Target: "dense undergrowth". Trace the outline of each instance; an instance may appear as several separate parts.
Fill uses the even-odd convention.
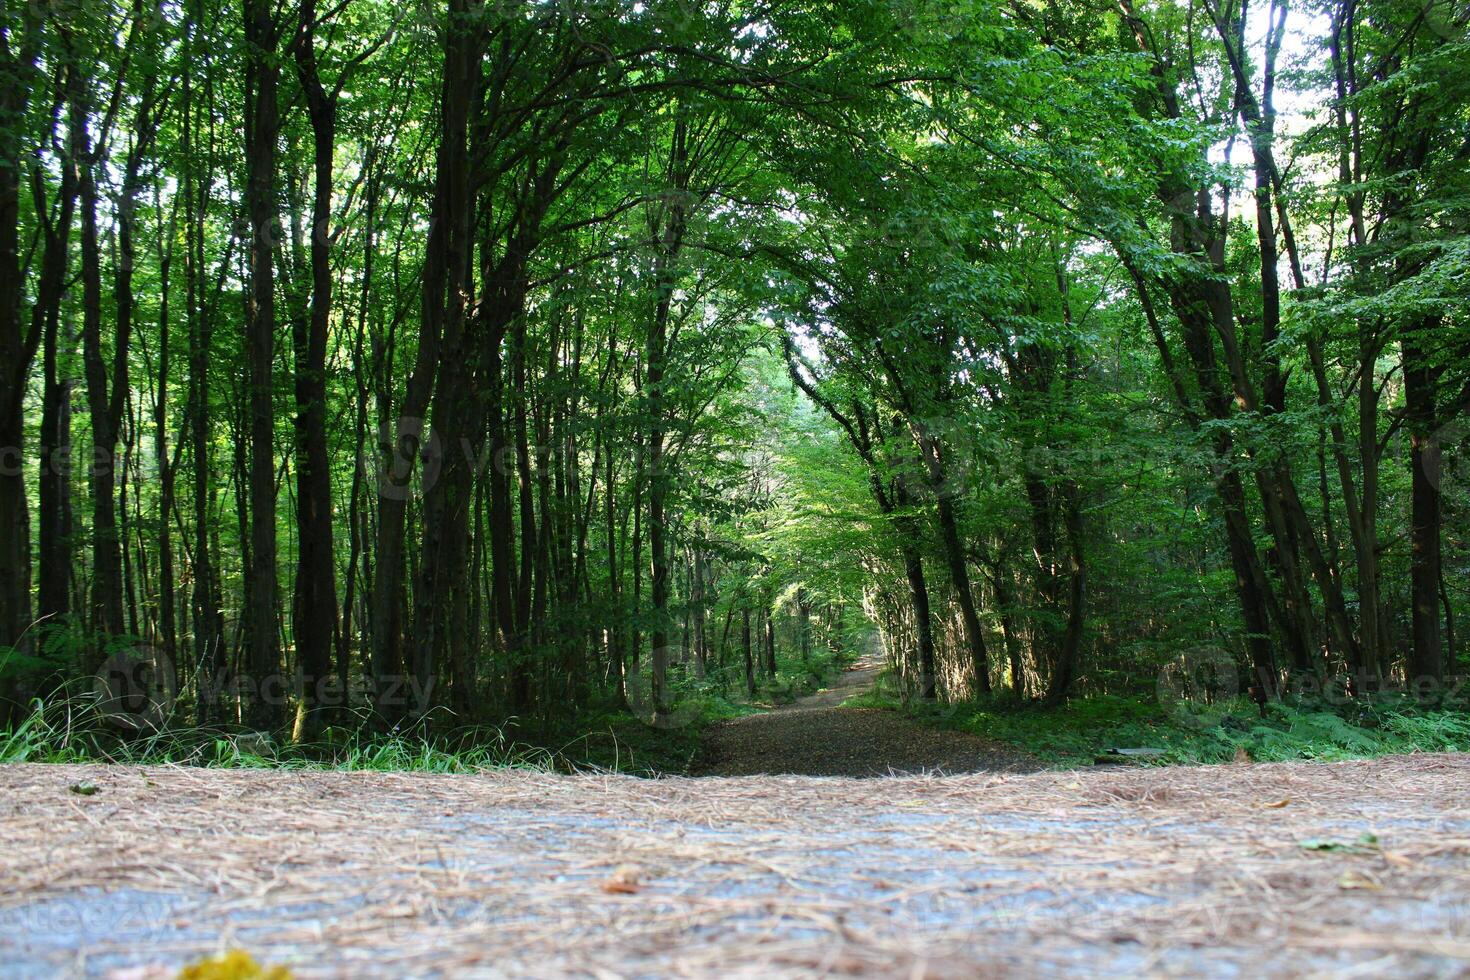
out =
[[[1470,711],[1421,707],[1406,698],[1389,697],[1330,705],[1302,700],[1268,703],[1263,711],[1245,698],[1214,705],[1200,714],[1181,713],[1147,697],[1094,696],[1074,699],[1054,709],[998,698],[987,702],[927,705],[903,704],[884,678],[873,691],[848,700],[845,706],[900,709],[925,723],[1020,746],[1048,765],[1066,767],[1092,764],[1115,749],[1160,749],[1163,754],[1135,758],[1160,763],[1218,763],[1236,760],[1242,751],[1254,761],[1338,760],[1399,753],[1470,751]]]
[[[0,733],[0,763],[97,763],[200,766],[216,768],[273,768],[443,772],[470,772],[485,768],[550,768],[555,760],[547,750],[511,741],[502,728],[478,727],[434,734],[419,730],[382,734],[370,732],[367,727],[326,729],[320,738],[309,742],[281,742],[258,733],[225,727],[166,726],[144,733],[120,732],[86,695],[35,704],[31,714],[16,728]]]
[[[553,723],[515,718],[500,726],[425,725],[384,734],[362,720],[328,728],[312,741],[277,740],[248,730],[170,724],[152,732],[122,732],[100,711],[96,697],[87,691],[39,703],[17,728],[0,733],[0,762],[178,764],[220,768],[280,768],[461,773],[503,768],[567,771],[602,770],[644,775],[685,773],[709,725],[785,703],[821,687],[851,659],[824,651],[807,661],[782,661],[775,678],[761,679],[754,698],[745,697],[742,671],[731,667],[698,679],[681,664],[670,671],[675,712],[662,720],[621,704],[592,705],[578,716]],[[1194,715],[1145,697],[1096,696],[1073,699],[1062,707],[1048,708],[999,697],[986,702],[927,705],[902,702],[886,675],[872,691],[847,700],[846,706],[901,710],[923,723],[1022,747],[1046,764],[1062,768],[1091,764],[1115,749],[1156,749],[1162,753],[1137,760],[1162,764],[1229,762],[1245,753],[1255,761],[1334,760],[1410,752],[1470,751],[1470,711],[1422,707],[1405,698],[1388,697],[1329,705],[1301,700],[1269,703],[1263,712],[1244,698],[1213,705]]]
[[[698,749],[701,733],[708,725],[784,703],[817,689],[851,658],[822,651],[805,660],[780,660],[775,678],[761,678],[754,698],[745,697],[742,671],[720,669],[701,679],[677,663],[670,673],[674,714],[656,722],[651,715],[618,703],[591,706],[579,715],[551,724],[535,719],[509,719],[504,725],[449,726],[441,716],[416,727],[386,733],[376,730],[365,715],[328,728],[311,741],[291,742],[234,727],[202,727],[171,721],[150,732],[120,730],[102,709],[98,695],[90,691],[71,692],[34,705],[30,714],[14,729],[0,731],[0,763],[56,763],[178,764],[220,768],[279,768],[460,773],[499,768],[525,768],[553,771],[607,770],[644,776],[685,772]]]

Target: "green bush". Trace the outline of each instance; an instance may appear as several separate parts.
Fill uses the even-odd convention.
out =
[[[1330,761],[1398,753],[1470,751],[1470,715],[1463,711],[1419,708],[1405,699],[1351,702],[1338,710],[1273,702],[1264,711],[1243,698],[1216,707],[1211,716],[1219,721],[1207,727],[1186,724],[1153,699],[1100,696],[1075,699],[1058,708],[1046,708],[999,697],[987,702],[903,706],[887,682],[867,694],[847,700],[846,706],[881,707],[906,711],[927,724],[964,731],[1026,749],[1044,763],[1057,767],[1088,765],[1112,748],[1162,748],[1156,764],[1231,762],[1242,749],[1255,761],[1323,760]]]

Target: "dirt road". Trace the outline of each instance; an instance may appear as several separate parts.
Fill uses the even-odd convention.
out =
[[[836,677],[829,688],[772,711],[742,717],[714,726],[706,733],[692,770],[695,775],[735,776],[769,774],[870,777],[897,774],[1033,770],[1039,767],[1020,750],[963,733],[940,731],[920,725],[893,711],[839,707],[845,700],[872,687],[880,668],[877,662],[860,661]]]

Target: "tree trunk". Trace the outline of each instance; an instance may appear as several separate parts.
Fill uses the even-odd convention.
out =
[[[17,38],[9,35],[0,47],[0,527],[6,532],[0,535],[0,645],[23,647],[28,645],[24,638],[31,624],[31,566],[28,504],[23,463],[25,426],[24,404],[32,363],[40,340],[39,331],[22,332],[21,306],[25,294],[20,254],[20,180],[28,150],[23,135],[30,94],[40,79],[35,78],[39,44],[39,24],[35,18],[39,8],[28,5],[18,52],[10,47]],[[0,680],[0,725],[16,721],[24,698],[15,679]]]
[[[1018,699],[1026,698],[1025,668],[1022,660],[1021,639],[1016,632],[1012,607],[1013,601],[1005,567],[997,560],[991,565],[993,586],[1010,670],[1012,691]]]
[[[691,600],[694,620],[693,638],[696,677],[701,680],[706,676],[708,655],[706,588],[707,568],[703,549],[697,540],[694,546],[693,565],[693,579]]]
[[[988,654],[983,629],[977,613],[962,544],[960,539],[952,501],[947,496],[941,496],[938,505],[939,524],[951,583],[961,610],[975,684],[975,693],[982,696],[989,695],[992,690]]]
[[[94,171],[99,164],[84,135],[80,148],[81,243],[83,302],[82,341],[87,396],[92,434],[92,454],[90,459],[93,557],[93,584],[89,621],[90,627],[114,637],[124,632],[121,544],[117,524],[115,487],[118,432],[125,383],[128,314],[119,308],[114,353],[115,370],[111,394],[101,343],[102,318],[101,261],[97,214],[98,202]]]
[[[650,322],[646,346],[646,393],[649,424],[647,448],[648,464],[648,529],[651,558],[651,593],[653,626],[651,633],[652,700],[656,717],[669,711],[666,677],[668,657],[667,608],[669,592],[669,565],[666,540],[665,507],[669,477],[665,461],[664,375],[668,327],[680,253],[687,219],[684,196],[688,189],[688,152],[686,123],[681,116],[675,123],[668,171],[672,178],[670,192],[664,204],[668,213],[652,224],[658,251],[655,312]]]
[[[185,296],[189,335],[189,433],[193,473],[191,487],[195,533],[192,554],[192,607],[197,720],[206,726],[222,720],[220,697],[225,679],[224,639],[212,552],[211,517],[212,505],[212,432],[209,370],[212,342],[212,316],[204,281],[207,205],[212,196],[212,178],[199,179],[196,169],[196,121],[200,114],[194,104],[193,77],[196,73],[209,76],[196,62],[199,26],[193,27],[187,39],[187,69],[183,74],[183,117],[181,141],[185,163],[182,179],[185,211]],[[198,18],[200,2],[191,3],[191,16]]]
[[[280,728],[285,692],[278,632],[277,595],[273,367],[275,335],[274,255],[279,228],[276,207],[276,146],[279,134],[277,32],[268,0],[248,0],[244,6],[246,57],[245,200],[249,218],[250,254],[246,333],[250,455],[248,479],[251,538],[249,607],[246,611],[249,645],[248,669],[256,691],[248,710],[248,724],[265,731]]]
[[[57,217],[46,232],[33,324],[38,316],[44,320],[42,419],[39,446],[38,528],[40,551],[38,614],[43,622],[52,622],[70,614],[74,550],[71,502],[73,462],[71,428],[73,379],[58,377],[60,354],[70,353],[74,345],[73,329],[68,315],[65,333],[60,335],[61,303],[68,262],[68,249],[76,200],[86,119],[82,99],[74,95],[71,101],[67,155],[63,162]],[[73,89],[81,85],[80,74],[72,76]]]
[[[157,246],[160,274],[159,343],[158,374],[153,417],[156,460],[159,482],[159,497],[156,532],[159,574],[157,593],[157,613],[163,652],[171,660],[177,659],[177,636],[173,542],[170,522],[176,494],[175,467],[170,455],[168,420],[169,375],[172,362],[172,347],[170,341],[170,280],[177,209],[167,226],[163,225],[160,209]]]
[[[1069,572],[1070,578],[1067,623],[1057,655],[1045,700],[1049,705],[1059,705],[1067,698],[1076,675],[1085,618],[1086,576],[1083,542],[1080,490],[1069,481],[1064,493],[1063,512],[1069,547]]]
[[[929,598],[921,554],[915,545],[906,543],[903,549],[903,558],[916,624],[920,677],[919,693],[922,700],[931,701],[937,698],[935,656]],[[906,542],[913,541],[912,537],[901,529],[900,533]]]
[[[750,617],[750,610],[747,604],[742,610],[742,644],[744,657],[745,679],[746,694],[753,699],[756,694],[755,670],[752,647],[752,639]]]
[[[1437,682],[1443,679],[1443,654],[1438,591],[1441,574],[1442,501],[1440,484],[1442,451],[1437,430],[1439,369],[1430,362],[1423,345],[1438,323],[1437,319],[1417,323],[1407,332],[1402,344],[1407,422],[1410,442],[1411,489],[1411,583],[1410,588],[1412,645],[1406,674],[1411,686],[1427,679]]]
[[[338,623],[333,542],[332,495],[326,425],[327,414],[326,359],[332,297],[331,244],[332,172],[336,133],[336,98],[322,87],[316,63],[314,28],[317,17],[315,0],[301,0],[298,33],[293,44],[297,73],[306,101],[313,134],[313,193],[310,234],[311,297],[308,318],[294,317],[293,330],[298,547],[292,618],[296,646],[301,717],[297,737],[309,737],[320,725],[325,685],[331,674],[332,647]]]
[[[765,638],[767,675],[773,680],[776,678],[777,672],[774,620],[774,613],[768,608],[765,614]]]
[[[801,658],[804,666],[809,662],[811,648],[811,606],[804,586],[799,586],[796,595],[796,603],[798,614],[798,624]]]
[[[400,698],[405,689],[402,615],[405,603],[405,528],[412,477],[420,453],[426,461],[440,463],[457,448],[440,445],[424,419],[434,388],[439,362],[448,281],[450,227],[458,216],[453,210],[456,201],[462,201],[467,162],[468,109],[474,91],[471,76],[473,27],[468,23],[470,0],[451,0],[445,16],[443,73],[440,101],[440,137],[437,149],[435,187],[421,283],[421,319],[416,356],[398,417],[379,429],[379,447],[384,466],[379,484],[379,515],[376,552],[377,569],[372,602],[374,703],[381,720],[392,720],[409,706]],[[430,485],[435,475],[426,468],[424,482]],[[386,701],[390,691],[400,696],[393,704]]]

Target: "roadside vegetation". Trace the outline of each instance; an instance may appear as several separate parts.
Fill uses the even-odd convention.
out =
[[[0,763],[66,763],[177,764],[219,768],[280,768],[463,773],[502,768],[525,768],[552,771],[603,770],[649,776],[685,772],[697,751],[702,733],[709,725],[787,703],[821,688],[852,659],[847,654],[826,650],[778,658],[775,676],[760,678],[752,695],[743,690],[742,668],[724,668],[698,679],[689,665],[675,664],[670,673],[676,710],[659,724],[636,704],[609,704],[567,720],[512,719],[503,726],[455,726],[447,717],[431,717],[415,727],[387,732],[376,730],[365,711],[353,725],[327,727],[311,740],[281,742],[238,726],[205,727],[177,723],[173,716],[148,732],[120,728],[114,708],[95,690],[62,691],[54,701],[34,703],[28,716],[16,727],[0,732]]]
[[[1340,760],[1400,753],[1470,751],[1470,716],[1461,705],[1422,708],[1408,698],[1386,696],[1334,704],[1290,698],[1267,703],[1263,709],[1242,696],[1211,704],[1196,713],[1172,710],[1152,696],[1095,695],[1077,698],[1057,708],[1023,704],[1002,696],[979,703],[940,704],[902,701],[890,676],[883,676],[874,690],[847,700],[843,706],[898,710],[928,726],[966,732],[1022,748],[1045,764],[1059,768],[1104,764],[1203,764],[1254,761]],[[1117,754],[1117,750],[1157,749],[1159,753]]]

